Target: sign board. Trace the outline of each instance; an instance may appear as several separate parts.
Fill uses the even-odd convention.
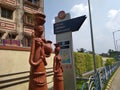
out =
[[[81,26],[85,20],[86,19],[86,15],[82,16],[75,18],[63,21],[59,22],[54,24],[54,34],[62,33],[72,31],[73,32],[74,31],[78,31]]]
[[[61,11],[59,12],[57,17],[55,17],[54,32],[55,35],[56,33],[56,42],[58,42],[59,43],[61,48],[60,50],[60,54],[62,58],[63,73],[64,81],[64,90],[76,90],[76,82],[75,67],[74,61],[73,50],[72,32],[75,31],[79,30],[79,29],[85,20],[86,18],[85,14],[84,16],[82,16],[72,19],[70,19],[70,14],[68,13],[63,12],[65,11]]]

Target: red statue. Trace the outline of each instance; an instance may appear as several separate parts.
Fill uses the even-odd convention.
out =
[[[60,47],[58,43],[53,45],[55,45],[55,51],[54,62],[53,66],[54,76],[54,89],[52,90],[64,90],[64,86],[63,75],[63,70],[61,60],[62,60],[60,54],[59,56],[60,48]]]
[[[51,44],[53,42],[49,41],[46,41],[44,37],[42,35],[44,31],[44,27],[43,25],[45,22],[45,15],[44,15],[40,13],[37,13],[33,15],[36,17],[34,17],[35,21],[34,19],[35,24],[34,29],[34,33],[32,33],[32,42],[31,51],[30,55],[29,62],[31,66],[30,73],[29,89],[30,90],[48,90],[47,86],[46,75],[45,65],[47,65],[46,58],[47,57],[49,57],[52,51]]]

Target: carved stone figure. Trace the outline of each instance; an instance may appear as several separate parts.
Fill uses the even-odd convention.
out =
[[[34,16],[34,20],[35,18],[34,22],[35,26],[34,27],[34,32],[32,34],[32,42],[31,51],[30,55],[29,62],[31,66],[30,73],[29,89],[30,90],[48,90],[47,86],[46,75],[45,65],[47,65],[46,58],[47,57],[49,57],[52,51],[51,44],[53,42],[49,41],[46,41],[44,37],[42,35],[44,31],[44,29],[43,25],[45,21],[45,15],[44,15],[40,13],[35,13]]]
[[[61,60],[62,60],[60,54],[59,56],[60,48],[60,47],[58,43],[53,45],[55,45],[55,53],[53,66],[54,76],[54,90],[64,90],[64,86],[63,75],[63,70]]]

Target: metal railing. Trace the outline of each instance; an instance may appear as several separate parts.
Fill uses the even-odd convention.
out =
[[[116,62],[118,63],[114,63],[113,65],[106,66],[102,68],[102,69],[98,71],[93,75],[90,76],[87,82],[82,85],[82,90],[102,90],[102,89],[106,83],[107,81],[118,68],[120,66],[120,62]]]

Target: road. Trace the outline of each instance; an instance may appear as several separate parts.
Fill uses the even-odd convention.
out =
[[[108,90],[120,90],[120,68],[119,66],[117,73],[116,73],[114,78],[111,84],[111,88]]]

